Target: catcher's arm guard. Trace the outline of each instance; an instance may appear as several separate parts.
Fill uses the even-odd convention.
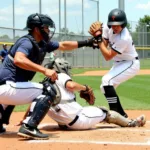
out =
[[[90,86],[85,85],[86,89],[85,91],[81,90],[80,93],[80,97],[86,100],[86,102],[90,105],[94,105],[95,101],[95,97],[92,89]]]

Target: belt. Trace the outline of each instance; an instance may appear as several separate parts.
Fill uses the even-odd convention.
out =
[[[77,114],[76,117],[72,120],[74,121],[72,121],[67,125],[71,126],[78,120],[79,116]]]
[[[123,60],[119,61],[114,61],[117,62],[128,61],[126,60]],[[139,60],[139,58],[137,57],[134,58],[137,60]]]
[[[73,119],[74,120],[67,125],[71,126],[78,120],[79,116],[77,115],[77,116]],[[59,127],[66,130],[67,128],[68,130],[68,126],[66,125],[62,125],[58,123]]]

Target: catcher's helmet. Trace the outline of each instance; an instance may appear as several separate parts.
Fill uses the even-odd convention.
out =
[[[109,13],[108,18],[108,20],[107,24],[109,28],[113,25],[121,25],[123,29],[127,24],[127,20],[126,15],[124,11],[120,9],[114,9]]]
[[[70,77],[70,73],[71,67],[70,63],[63,58],[56,58],[55,60],[45,65],[46,67],[50,69],[54,69],[57,73],[65,73],[69,75]]]
[[[55,28],[55,25],[53,21],[49,16],[41,14],[35,13],[36,14],[32,14],[27,18],[26,27],[24,29],[32,30],[34,27],[43,27],[45,25],[52,27],[50,28]]]
[[[35,29],[33,28],[38,27],[40,30],[43,37],[46,42],[50,40],[54,34],[55,32],[55,24],[51,18],[49,16],[41,14],[35,13],[36,14],[32,14],[27,18],[26,27],[24,29],[30,30],[28,31]],[[50,33],[52,34],[50,35],[43,30],[44,25],[45,26],[47,26],[51,28]]]

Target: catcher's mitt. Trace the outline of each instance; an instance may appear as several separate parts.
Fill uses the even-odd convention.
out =
[[[86,90],[84,91],[80,91],[80,97],[86,100],[86,102],[90,104],[90,105],[94,105],[95,101],[95,97],[92,89],[90,86],[84,85],[86,86]]]
[[[98,21],[97,21],[93,23],[92,23],[88,32],[93,36],[96,37],[102,34],[102,23]],[[98,31],[99,31],[99,32],[98,33]]]

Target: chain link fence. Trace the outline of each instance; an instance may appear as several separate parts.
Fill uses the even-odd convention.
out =
[[[56,57],[63,57],[71,63],[73,67],[96,68],[94,67],[101,68],[110,68],[113,62],[111,61],[105,61],[100,51],[100,50],[87,47],[83,47],[72,51],[67,51],[65,52],[57,50],[56,53]],[[150,60],[149,61],[150,55],[150,32],[148,32],[148,27],[144,24],[143,24],[139,26],[138,27],[136,22],[130,22],[130,24],[129,29],[133,38],[133,41],[136,47],[138,53],[141,60],[141,66],[144,68],[149,68]],[[6,43],[8,44],[8,48],[20,37],[28,33],[27,32],[27,31],[16,29],[0,27],[0,48],[2,48],[2,43]],[[89,38],[89,36],[85,35],[70,34],[60,33],[55,33],[55,34],[52,40],[59,41],[66,41],[64,40],[75,41],[84,40]],[[48,62],[49,62],[49,58],[50,54],[48,52],[43,63],[44,64]]]

